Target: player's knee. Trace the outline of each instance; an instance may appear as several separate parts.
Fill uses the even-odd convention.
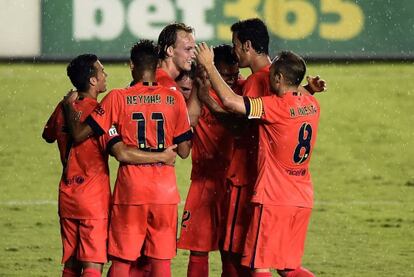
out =
[[[81,270],[82,266],[82,263],[73,256],[72,256],[64,263],[64,267],[67,268],[72,269],[76,271]]]
[[[285,277],[286,277],[291,270],[277,270],[277,272],[280,276]]]
[[[103,266],[104,265],[100,263],[86,262],[82,262],[83,267],[84,269],[88,268],[92,268],[98,270],[102,272]]]

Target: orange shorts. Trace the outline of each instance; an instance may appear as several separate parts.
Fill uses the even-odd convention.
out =
[[[178,248],[196,251],[201,251],[205,252],[214,251],[219,249],[219,240],[222,236],[223,232],[223,222],[224,198],[226,190],[223,180],[205,179],[199,180],[192,180],[185,205],[182,220],[180,237],[178,241]]]
[[[243,253],[242,264],[251,268],[273,268],[281,270],[288,269],[296,269],[301,265],[301,261],[304,251],[305,238],[312,210],[311,208],[307,208],[284,206],[261,205],[257,204],[254,207],[253,217],[249,228]]]
[[[223,238],[223,250],[228,252],[242,254],[245,243],[246,236],[252,214],[252,205],[250,201],[252,194],[253,186],[236,186],[232,185],[231,181],[227,181],[228,192],[226,201],[226,210],[227,208],[225,223],[226,224],[224,237]]]
[[[108,227],[108,219],[82,219],[60,218],[61,234],[63,249],[62,263],[64,263],[72,256],[78,260],[84,262],[107,263],[107,249]]]
[[[109,233],[108,255],[131,261],[135,261],[142,254],[149,257],[159,259],[172,259],[176,254],[177,220],[177,212],[178,214],[177,204],[154,204],[132,205],[118,205],[114,204],[112,209]]]

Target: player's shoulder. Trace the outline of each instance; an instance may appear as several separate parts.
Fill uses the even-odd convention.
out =
[[[127,88],[116,88],[112,89],[108,92],[106,94],[104,97],[105,98],[114,98],[119,97],[126,93],[127,93],[128,89],[130,89],[129,87]]]
[[[182,97],[182,93],[179,91],[173,88],[162,86],[161,85],[157,87],[157,91],[163,94],[166,94],[174,96],[174,97],[179,96],[181,95]]]
[[[305,101],[309,103],[317,105],[319,108],[319,102],[315,96],[316,95],[307,94],[303,95],[304,102]]]
[[[252,73],[245,81],[243,85],[246,87],[256,86],[260,84],[267,83],[269,82],[269,72],[261,71],[257,71],[259,72]]]

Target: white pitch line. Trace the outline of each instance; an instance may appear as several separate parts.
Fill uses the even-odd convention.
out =
[[[55,200],[11,200],[9,201],[2,201],[0,202],[0,206],[31,206],[50,205],[57,205],[57,201]]]
[[[315,201],[315,207],[322,206],[341,206],[345,205],[350,206],[367,206],[372,205],[376,206],[380,205],[389,206],[399,206],[407,204],[402,202],[396,201],[372,201],[354,200],[352,201],[344,201],[340,202],[336,201]],[[57,200],[10,200],[8,201],[0,201],[0,206],[31,206],[52,205],[57,205]],[[180,201],[179,206],[185,205],[185,201]]]

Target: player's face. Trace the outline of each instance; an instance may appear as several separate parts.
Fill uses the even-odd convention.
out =
[[[177,37],[173,53],[173,61],[179,71],[184,71],[182,70],[191,71],[191,65],[195,58],[195,39],[193,33],[188,33],[184,31],[177,31]]]
[[[249,62],[248,62],[246,53],[243,48],[243,46],[240,40],[238,39],[237,34],[237,33],[233,33],[232,37],[233,49],[234,53],[236,56],[238,61],[238,65],[240,68],[244,68],[249,66]]]
[[[93,64],[97,72],[95,77],[96,81],[96,88],[99,93],[107,91],[106,90],[106,77],[108,76],[106,72],[105,73],[104,68],[100,61],[99,60]]]
[[[177,81],[177,83],[179,87],[181,92],[186,100],[188,100],[192,89],[193,84],[193,80],[189,77],[186,75],[179,81]]]
[[[238,64],[230,65],[224,63],[220,63],[216,65],[218,71],[223,79],[227,84],[228,86],[232,87],[236,82],[239,77],[239,69]]]

